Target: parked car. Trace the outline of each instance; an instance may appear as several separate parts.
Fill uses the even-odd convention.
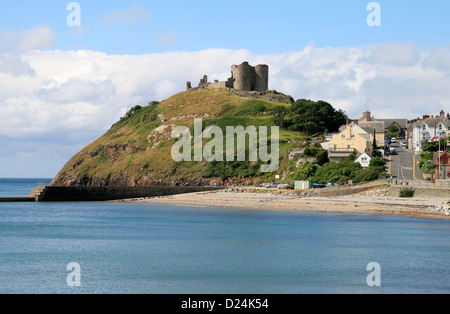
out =
[[[277,186],[277,189],[291,189],[291,185],[287,184],[281,184]]]
[[[391,143],[396,143],[396,138],[392,138],[391,141]]]
[[[392,155],[396,155],[397,153],[394,147],[393,149],[391,146],[389,153]]]
[[[335,183],[333,182],[329,182],[328,181],[327,186],[335,186]]]
[[[269,188],[276,188],[281,184],[279,183],[271,183],[269,184],[268,184],[264,187]]]
[[[324,188],[328,186],[324,184],[319,184],[315,183],[314,185],[313,183],[313,188]]]
[[[402,142],[400,143],[401,147],[407,148],[405,147],[407,147],[407,143],[406,142]]]

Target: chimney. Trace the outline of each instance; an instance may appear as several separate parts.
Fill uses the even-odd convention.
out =
[[[423,120],[430,118],[429,117],[429,115],[427,114],[425,115],[423,115]]]
[[[371,118],[371,112],[369,111],[365,111],[363,115],[365,119],[369,121]]]
[[[445,112],[446,111],[442,110],[440,112],[440,117],[445,117]]]

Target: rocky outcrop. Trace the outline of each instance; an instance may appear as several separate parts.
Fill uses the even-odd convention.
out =
[[[450,201],[446,201],[448,202],[442,202],[438,205],[434,207],[431,208],[431,210],[432,210],[444,213],[444,214],[449,216],[450,214]]]
[[[273,102],[291,104],[295,102],[294,98],[288,95],[285,95],[274,90],[268,90],[263,92],[253,91],[241,91],[233,89],[228,89],[228,91],[230,91],[235,94],[239,96],[248,98],[261,99]]]

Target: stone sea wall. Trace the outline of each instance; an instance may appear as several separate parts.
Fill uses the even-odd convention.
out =
[[[103,201],[135,198],[146,197],[153,197],[189,193],[217,190],[221,188],[215,187],[187,186],[177,187],[163,186],[141,187],[65,187],[51,186],[46,188],[38,197],[38,201],[45,202],[71,202],[94,201]]]

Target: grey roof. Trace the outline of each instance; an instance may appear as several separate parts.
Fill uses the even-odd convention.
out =
[[[329,155],[330,158],[344,158],[350,156],[352,154],[354,154],[354,152],[330,152]]]
[[[432,118],[428,118],[424,120],[419,120],[414,123],[414,127],[418,127],[425,123],[429,126],[432,127],[437,125],[440,123],[447,124],[445,125],[450,126],[450,119],[449,119],[446,117],[436,117]]]
[[[388,129],[392,124],[397,123],[398,126],[403,129],[407,129],[409,126],[408,119],[376,119],[379,121],[384,121],[385,123],[385,128]]]
[[[385,129],[385,125],[384,121],[360,121],[362,122],[358,122],[358,124],[361,128],[370,127],[375,128],[376,132],[379,133],[384,133]]]

